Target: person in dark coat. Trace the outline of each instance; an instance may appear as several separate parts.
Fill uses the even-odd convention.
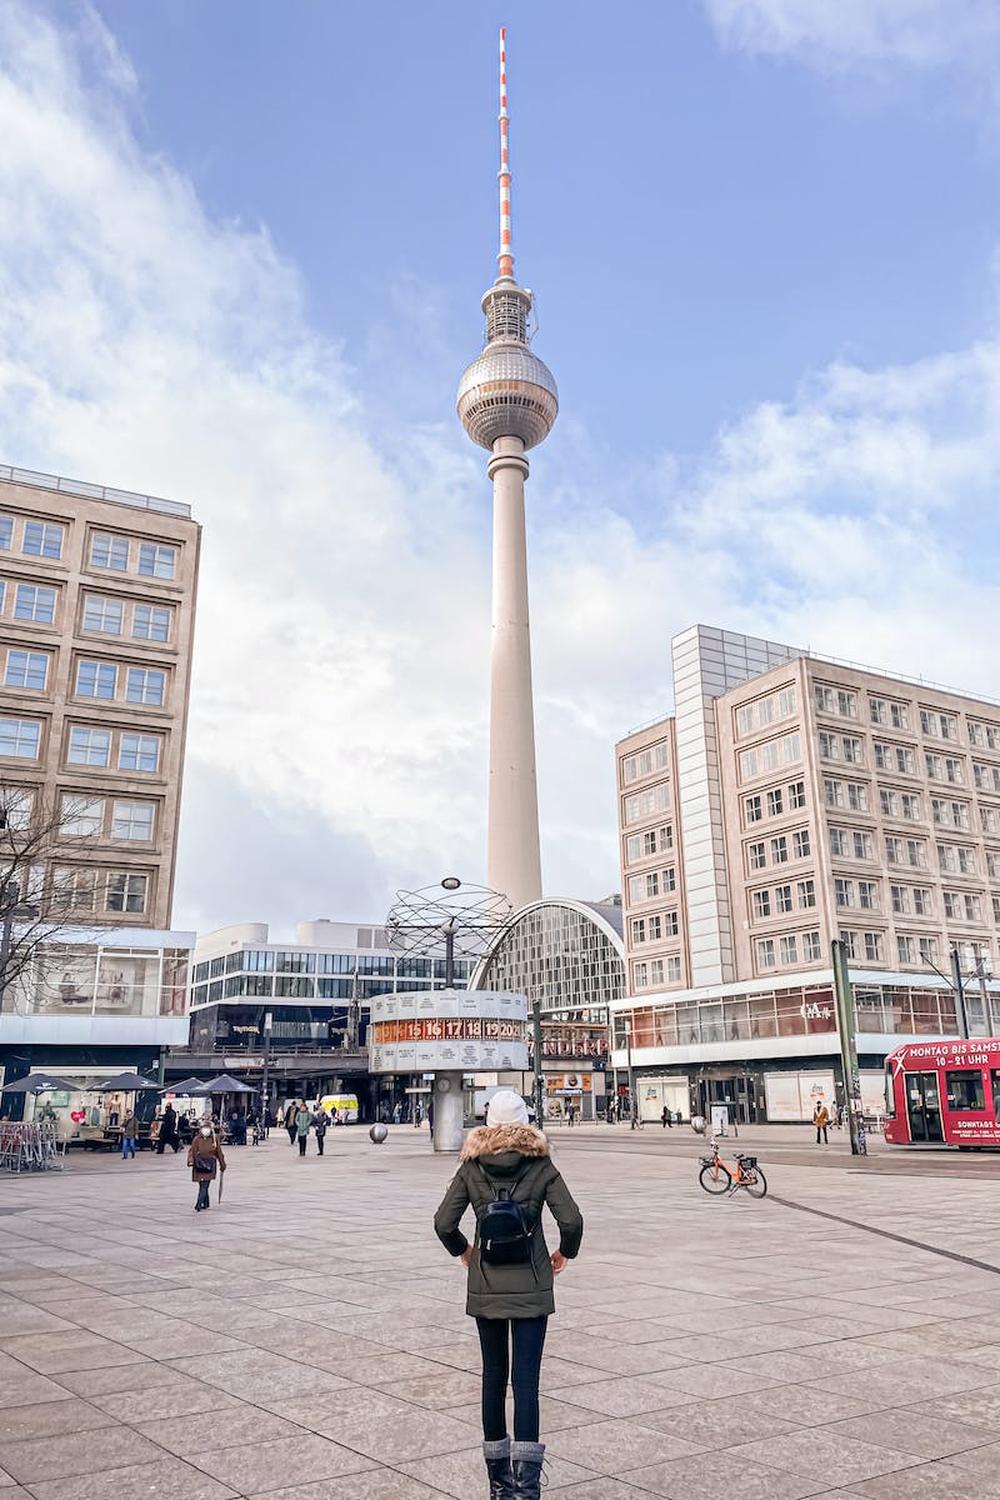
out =
[[[466,1312],[476,1319],[483,1359],[482,1409],[485,1458],[493,1500],[539,1500],[544,1445],[539,1441],[539,1373],[548,1318],[554,1311],[553,1280],[579,1252],[583,1231],[582,1215],[550,1157],[547,1137],[529,1124],[525,1100],[511,1089],[499,1089],[489,1101],[486,1125],[470,1131],[462,1151],[462,1161],[435,1215],[434,1228],[445,1248],[468,1268]],[[523,1206],[530,1231],[530,1257],[518,1264],[487,1263],[482,1259],[478,1220],[502,1192]],[[541,1214],[547,1204],[560,1231],[559,1248],[550,1255],[542,1231]],[[470,1204],[478,1217],[475,1241],[471,1247],[459,1224]],[[509,1373],[514,1397],[514,1440],[507,1434],[505,1407]]]
[[[663,1128],[673,1128],[673,1120],[672,1111],[666,1106],[662,1109],[661,1122]]]
[[[296,1122],[298,1111],[298,1105],[296,1100],[291,1100],[286,1103],[284,1118],[284,1127],[288,1133],[290,1145],[294,1146],[296,1138]]]
[[[226,1163],[219,1137],[211,1125],[204,1125],[196,1133],[188,1150],[187,1161],[192,1170],[192,1180],[198,1184],[198,1193],[194,1211],[206,1210],[210,1207],[209,1194],[210,1185],[215,1179],[218,1171],[225,1172]]]
[[[157,1141],[157,1154],[164,1154],[165,1147],[169,1144],[175,1155],[180,1148],[180,1143],[178,1132],[177,1116],[172,1103],[168,1102],[162,1116]]]
[[[325,1110],[318,1107],[312,1118],[312,1123],[317,1143],[318,1155],[323,1157],[324,1151],[325,1136],[329,1125],[329,1118]]]

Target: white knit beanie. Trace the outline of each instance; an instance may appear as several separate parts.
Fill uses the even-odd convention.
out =
[[[516,1124],[528,1124],[529,1120],[527,1107],[522,1096],[510,1088],[501,1088],[496,1091],[488,1102],[486,1120],[488,1126]]]

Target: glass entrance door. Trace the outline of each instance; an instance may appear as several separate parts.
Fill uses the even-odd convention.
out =
[[[915,1142],[943,1142],[943,1134],[937,1073],[933,1072],[906,1073],[906,1092],[910,1139]]]

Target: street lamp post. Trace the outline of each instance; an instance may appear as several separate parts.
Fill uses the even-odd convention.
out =
[[[831,945],[838,1028],[844,1084],[845,1104],[847,1110],[852,1155],[868,1155],[863,1122],[860,1081],[854,1020],[854,1006],[845,945],[841,939],[834,939]]]
[[[632,1016],[628,1015],[626,1019],[626,1034],[629,1101],[630,1129],[635,1130],[637,1126],[636,1112],[636,1096],[632,1054]]]
[[[20,901],[20,888],[16,882],[8,881],[0,889],[0,908],[3,914],[2,925],[0,929],[0,1012],[3,1012],[8,979],[8,970],[13,949],[13,929],[16,922],[34,920],[40,916],[40,909],[31,903]]]
[[[928,955],[924,954],[924,962],[938,974],[954,992],[955,1000],[957,1029],[960,1037],[967,1040],[969,1033],[968,1018],[966,1010],[964,980],[961,969],[961,959],[957,945],[953,945],[950,955],[951,978],[938,967]]]
[[[264,1035],[263,1072],[261,1094],[261,1130],[266,1140],[268,1132],[269,1100],[269,1075],[270,1053],[273,1023],[273,1013],[268,1009],[264,1016]]]

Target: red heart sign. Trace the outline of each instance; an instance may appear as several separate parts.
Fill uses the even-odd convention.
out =
[[[70,1117],[73,1122],[79,1124],[86,1118],[86,1111],[78,1109],[70,1112]]]

